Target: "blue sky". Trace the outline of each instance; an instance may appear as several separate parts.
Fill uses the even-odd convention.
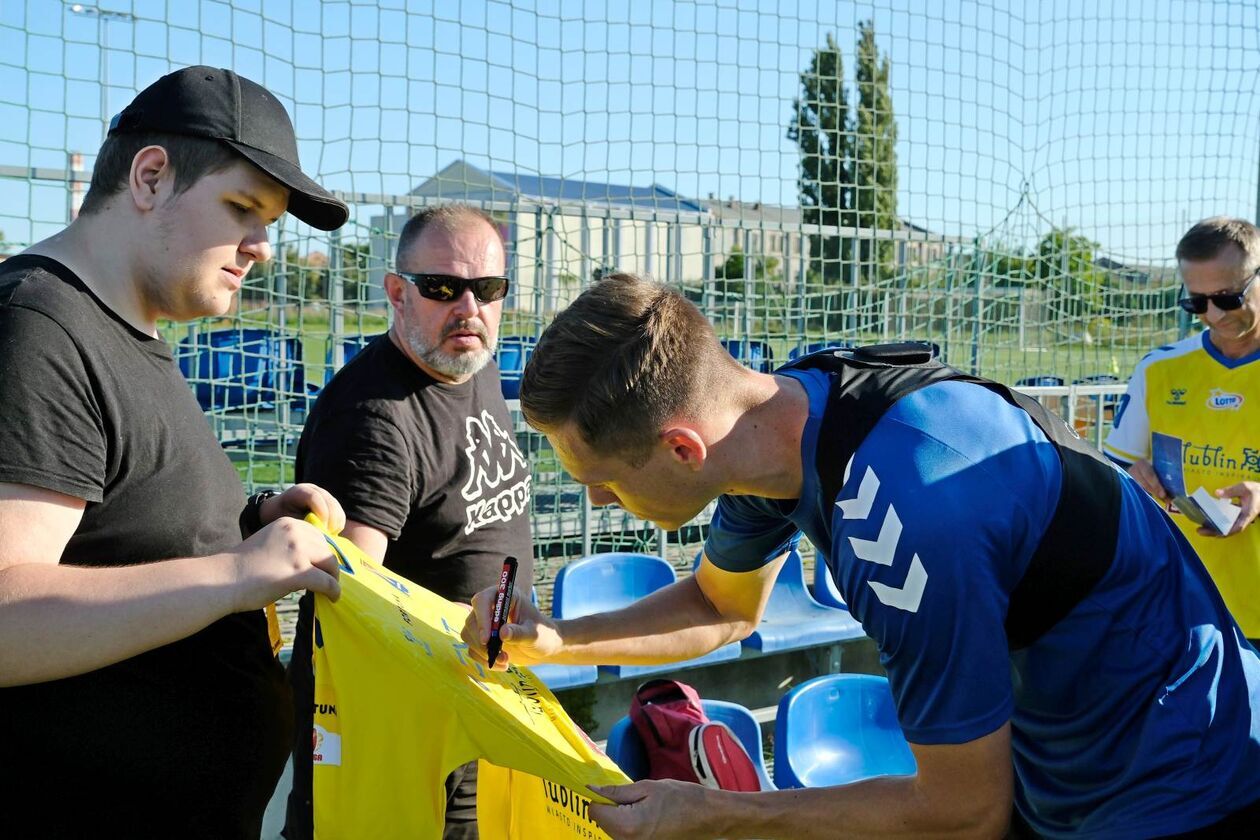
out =
[[[318,2],[314,0],[106,0],[98,5],[130,19],[75,14],[54,0],[0,0],[0,165],[63,167],[68,148],[93,153],[103,134],[101,79],[107,76],[106,111],[117,111],[143,86],[175,65],[202,62],[228,66],[273,88],[295,114],[304,162],[334,188],[401,193],[457,157],[492,169],[643,185],[655,182],[693,197],[716,196],[794,204],[797,155],[784,133],[802,69],[827,32],[834,32],[851,82],[857,21],[873,18],[880,46],[892,63],[892,94],[899,127],[899,211],[906,219],[943,233],[1029,242],[1053,224],[1074,225],[1127,261],[1165,261],[1183,227],[1212,212],[1255,217],[1260,144],[1256,96],[1260,17],[1254,2],[1143,0],[1037,2],[1033,0],[856,3],[797,0],[582,2]],[[64,189],[0,180],[0,227],[13,239],[46,234],[62,222]]]

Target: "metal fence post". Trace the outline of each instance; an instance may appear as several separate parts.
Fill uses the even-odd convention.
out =
[[[339,370],[344,363],[344,354],[343,341],[345,328],[344,319],[344,256],[342,248],[340,230],[335,230],[330,233],[330,251],[328,269],[329,340],[331,344],[331,354],[332,372]]]

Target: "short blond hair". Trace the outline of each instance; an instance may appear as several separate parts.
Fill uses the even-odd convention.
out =
[[[520,404],[528,422],[547,432],[572,423],[585,444],[602,455],[616,455],[636,466],[645,462],[664,425],[677,417],[691,415],[713,375],[739,367],[720,345],[710,323],[691,302],[672,289],[629,273],[610,274],[583,292],[572,305],[560,312],[543,334],[523,373]]]

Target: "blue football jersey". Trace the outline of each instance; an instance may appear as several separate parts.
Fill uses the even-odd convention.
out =
[[[1177,833],[1210,824],[1260,797],[1260,660],[1235,625],[1199,559],[1170,520],[1127,475],[1123,478],[1118,547],[1111,569],[1084,600],[1032,646],[1011,654],[1003,631],[1009,599],[1054,514],[1060,492],[1061,470],[1055,449],[1028,415],[981,386],[954,381],[928,386],[901,399],[882,417],[846,466],[843,486],[835,499],[823,499],[814,461],[828,386],[827,374],[817,370],[787,372],[807,387],[811,409],[802,441],[804,480],[799,501],[723,496],[705,550],[712,563],[731,571],[752,569],[774,558],[803,531],[824,556],[852,612],[879,647],[906,737],[916,744],[964,744],[1011,722],[1017,807],[1034,828],[1047,836],[1132,837]]]

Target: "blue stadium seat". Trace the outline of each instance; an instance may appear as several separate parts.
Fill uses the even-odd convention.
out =
[[[347,363],[353,359],[357,354],[380,334],[372,334],[368,335],[364,335],[350,336],[341,340],[343,358],[343,364]]]
[[[816,557],[814,571],[812,596],[822,605],[838,609],[847,610],[848,608],[825,562]]]
[[[349,363],[357,354],[380,334],[363,334],[344,337],[339,341],[342,353],[342,366]],[[327,372],[327,381],[337,372],[334,368],[333,347],[330,341],[325,361]]]
[[[1019,378],[1014,385],[1015,389],[1033,387],[1063,387],[1066,383],[1062,377],[1046,374]],[[1051,410],[1066,418],[1067,406],[1067,397],[1041,397],[1038,401]]]
[[[526,667],[552,691],[596,683],[598,676],[598,670],[595,666],[556,664],[541,664]]]
[[[505,399],[519,399],[520,382],[526,365],[537,343],[535,338],[523,336],[508,336],[499,338],[496,354],[496,361],[500,371],[502,391]]]
[[[1073,380],[1073,384],[1115,384],[1121,381],[1117,376],[1110,374],[1096,374]]]
[[[1122,382],[1117,376],[1109,374],[1096,374],[1073,380],[1073,384],[1097,385],[1116,384]],[[1108,413],[1107,419],[1110,420],[1110,414],[1120,402],[1121,394],[1106,394],[1104,395],[1090,395],[1088,398],[1101,404]]]
[[[802,560],[798,552],[793,548],[784,564],[775,583],[761,621],[756,629],[742,644],[767,653],[814,646],[864,637],[864,631],[847,610],[822,605],[811,596],[804,582]]]
[[[535,513],[540,514],[573,513],[582,511],[582,493],[577,491],[568,491],[540,485],[534,485],[532,489],[531,507]]]
[[[776,721],[774,747],[774,781],[779,788],[825,787],[845,784],[881,776],[914,774],[916,762],[898,723],[887,678],[879,676],[852,674],[831,674],[811,679],[788,692],[780,701]]]
[[[760,340],[728,339],[722,339],[721,343],[735,359],[754,370],[764,373],[769,373],[775,368],[773,350],[768,343]]]
[[[834,350],[845,349],[851,349],[856,345],[852,342],[846,341],[823,341],[819,342],[813,342],[792,348],[789,352],[789,362],[798,358],[828,349]]]
[[[557,574],[553,596],[552,612],[554,617],[568,619],[620,609],[676,581],[674,569],[662,558],[643,554],[615,552],[593,555],[563,566]],[[638,677],[735,659],[740,656],[740,644],[732,642],[703,656],[679,662],[651,665],[598,666],[605,672],[620,678]]]
[[[596,683],[598,672],[596,666],[582,665],[551,664],[527,666],[531,672],[541,680],[551,691]],[[537,605],[537,596],[536,589],[531,587],[530,594],[531,602]]]
[[[1065,380],[1061,377],[1050,375],[1036,375],[1018,379],[1015,383],[1014,387],[1018,388],[1029,387],[1059,387],[1065,385]]]
[[[174,353],[179,369],[192,384],[197,399],[203,410],[272,409],[278,400],[303,398],[306,392],[301,339],[295,336],[285,336],[263,328],[229,328],[198,333],[191,339],[186,338],[178,342]]]
[[[702,704],[705,712],[711,721],[723,723],[729,727],[751,758],[757,771],[763,792],[776,789],[767,772],[763,753],[760,727],[750,711],[739,704],[723,701],[703,699]],[[649,765],[641,738],[627,715],[621,718],[611,729],[606,743],[606,754],[633,780],[638,781],[648,777]]]
[[[342,355],[342,366],[349,363],[360,351],[381,334],[360,334],[340,338],[340,344]],[[328,339],[324,362],[326,372],[325,385],[340,368],[334,369],[335,360],[333,351],[334,345],[332,341]]]

